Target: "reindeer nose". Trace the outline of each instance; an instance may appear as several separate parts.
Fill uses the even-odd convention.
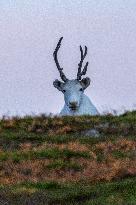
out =
[[[69,102],[69,105],[72,107],[76,107],[78,103],[75,101],[71,101],[73,102]]]

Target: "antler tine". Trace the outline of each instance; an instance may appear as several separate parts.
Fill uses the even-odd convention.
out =
[[[58,70],[60,74],[61,79],[65,82],[68,80],[62,70],[64,69],[60,67],[58,60],[57,54],[59,49],[61,45],[61,40],[62,42],[63,37],[61,37],[58,42],[54,52],[53,54],[54,60],[58,69]]]
[[[87,54],[87,48],[85,45],[85,51],[83,54],[83,50],[81,46],[80,45],[81,59],[78,65],[78,67],[77,80],[81,80],[81,76],[86,74],[87,68],[89,63],[87,62],[83,69],[82,73],[81,71],[82,65],[85,58]]]
[[[83,72],[82,70],[81,75],[85,75],[87,71],[87,68],[89,63],[88,61],[84,67]]]

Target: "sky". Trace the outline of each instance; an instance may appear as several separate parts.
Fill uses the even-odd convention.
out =
[[[0,0],[0,116],[5,115],[21,115],[47,113],[58,114],[64,104],[63,94],[53,87],[53,81],[60,78],[52,56],[55,47],[60,37],[64,36],[61,48],[59,52],[59,61],[64,70],[66,76],[70,79],[76,78],[77,70],[80,57],[79,45],[88,46],[88,54],[87,59],[89,63],[87,74],[86,76],[91,78],[91,84],[85,92],[90,98],[100,112],[116,110],[120,111],[125,110],[136,109],[136,0],[130,0],[67,0]]]

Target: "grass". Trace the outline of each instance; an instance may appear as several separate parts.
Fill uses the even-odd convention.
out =
[[[47,165],[47,167],[49,170],[56,169],[62,169],[71,170],[78,171],[82,170],[82,166],[77,163],[73,162],[66,161],[62,160],[58,160],[56,161],[55,161]]]
[[[29,205],[27,204],[40,205],[44,204],[55,205],[67,204],[100,205],[136,205],[136,111],[125,113],[119,116],[108,115],[98,116],[64,117],[51,117],[44,115],[32,117],[33,116],[7,118],[3,117],[0,121],[0,204]],[[100,137],[85,136],[85,132],[90,129],[95,129],[100,133]]]
[[[3,198],[3,202],[7,200],[10,204],[11,202],[15,205],[19,204],[27,204],[31,199],[32,204],[36,204],[38,201],[38,204],[70,204],[97,205],[101,204],[102,205],[110,205],[108,204],[116,205],[120,204],[125,205],[135,205],[136,197],[136,178],[132,178],[134,179],[126,179],[121,181],[104,183],[105,182],[93,184],[87,184],[83,182],[77,183],[72,183],[67,184],[63,183],[64,184],[59,184],[55,182],[40,182],[36,183],[28,182],[14,186],[6,188],[7,192],[6,193],[4,189],[1,189],[1,193]],[[20,191],[21,193],[21,197],[18,201],[16,200],[20,195]],[[10,193],[10,189],[12,189],[12,196]]]
[[[10,159],[14,161],[15,162],[19,162],[23,160],[27,160],[40,159],[45,159],[43,158],[52,159],[50,158],[55,159],[64,158],[68,159],[73,157],[78,158],[90,158],[90,157],[89,153],[85,152],[77,152],[70,150],[66,149],[60,150],[56,148],[52,149],[48,149],[39,151],[35,151],[19,152],[5,152],[0,155],[0,159],[1,161],[5,161]]]

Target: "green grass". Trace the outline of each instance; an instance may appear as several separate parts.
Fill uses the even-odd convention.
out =
[[[32,200],[31,201],[34,205],[38,204],[42,205],[47,204],[66,204],[70,205],[71,204],[94,205],[110,205],[108,204],[117,205],[135,205],[136,199],[136,178],[132,178],[134,179],[128,179],[106,183],[102,183],[92,184],[89,183],[87,184],[83,182],[77,183],[62,184],[54,182],[37,182],[39,183],[28,182],[18,185],[10,187],[7,187],[6,191],[6,193],[2,187],[1,190],[1,194],[3,194],[3,200],[7,201],[15,205],[21,204],[24,205],[28,204],[28,201]],[[11,188],[12,190],[12,196],[10,193]],[[27,189],[28,191],[29,194],[27,194]]]
[[[82,157],[83,158],[90,158],[90,154],[87,152],[82,152],[74,151],[66,149],[60,150],[58,148],[54,148],[52,149],[48,149],[39,151],[35,151],[19,152],[21,151],[15,152],[7,152],[0,154],[0,160],[3,161],[10,159],[14,161],[14,162],[18,162],[24,160],[41,159],[47,158],[48,159],[56,159],[63,158],[68,159],[73,157],[78,158]]]
[[[119,150],[116,150],[112,152],[112,154],[116,159],[125,158],[136,159],[136,151],[132,151],[134,150],[128,152],[124,152]]]
[[[61,185],[56,182],[52,181],[53,182],[44,182],[46,183],[42,182],[36,182],[38,183],[29,182],[20,184],[22,185],[20,185],[16,187],[23,186],[21,187],[31,188],[29,189],[33,188],[39,190],[51,190],[60,189],[61,187]]]
[[[79,171],[83,169],[82,166],[77,163],[73,162],[66,161],[62,160],[57,160],[53,162],[48,165],[47,166],[48,169],[50,170],[54,169],[52,170],[57,169],[62,169],[65,170],[63,169],[70,170]]]

